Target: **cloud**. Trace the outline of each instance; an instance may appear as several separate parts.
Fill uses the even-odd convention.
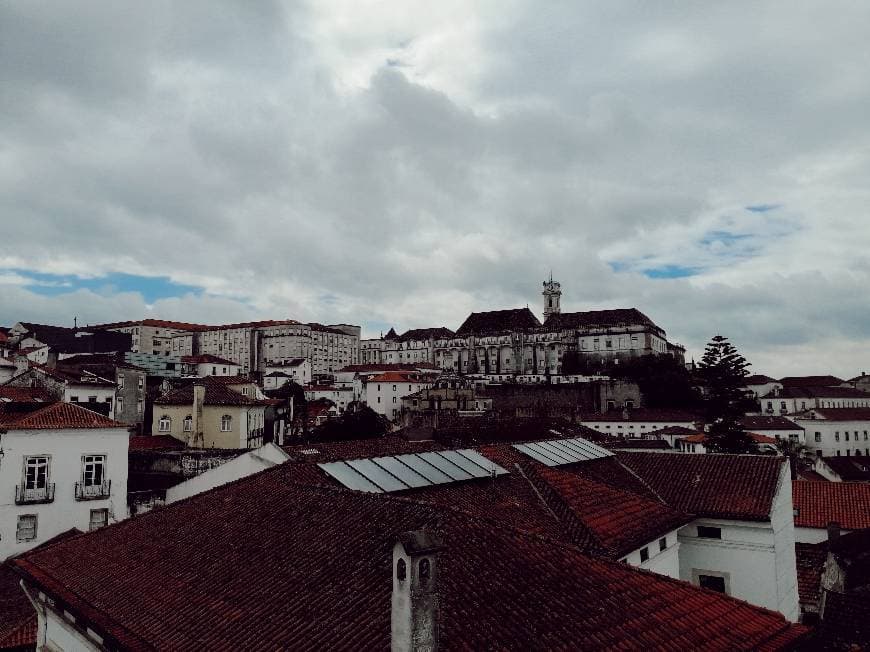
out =
[[[67,323],[74,314],[92,322],[148,316],[210,322],[276,317],[363,324],[374,335],[384,327],[458,326],[469,311],[529,305],[540,312],[540,282],[551,270],[562,283],[565,310],[637,306],[697,354],[716,331],[730,336],[764,374],[799,373],[794,364],[853,376],[861,360],[829,351],[862,350],[870,338],[864,296],[868,278],[870,142],[865,26],[870,9],[852,4],[808,6],[788,13],[776,2],[640,7],[635,2],[541,4],[522,0],[474,3],[242,2],[154,2],[142,7],[89,0],[67,9],[46,2],[14,0],[0,5],[0,215],[0,323],[26,319]]]

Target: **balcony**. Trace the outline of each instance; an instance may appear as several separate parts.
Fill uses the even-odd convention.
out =
[[[55,490],[55,483],[47,483],[46,486],[38,488],[28,488],[24,482],[15,487],[15,505],[34,504],[41,504],[53,502]]]
[[[89,485],[79,482],[75,482],[75,499],[81,501],[105,499],[110,497],[111,485],[111,480],[107,480],[99,484]]]

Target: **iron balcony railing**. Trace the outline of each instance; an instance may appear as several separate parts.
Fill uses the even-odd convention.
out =
[[[15,504],[19,505],[28,504],[51,503],[54,499],[55,487],[55,483],[47,483],[45,486],[36,488],[28,488],[24,482],[15,487]]]
[[[75,482],[75,499],[80,501],[87,500],[93,500],[102,499],[110,497],[111,487],[111,480],[106,480],[99,484],[92,484],[88,485],[81,482]]]

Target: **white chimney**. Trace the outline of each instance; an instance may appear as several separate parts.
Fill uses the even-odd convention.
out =
[[[438,630],[439,610],[437,588],[437,555],[444,548],[430,533],[424,530],[401,533],[393,549],[392,575],[391,650],[395,652],[436,652],[438,648]]]

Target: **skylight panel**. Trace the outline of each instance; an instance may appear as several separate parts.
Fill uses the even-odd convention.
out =
[[[471,449],[400,455],[317,464],[320,468],[344,486],[351,489],[373,493],[399,491],[508,474],[506,470]]]
[[[518,451],[547,466],[558,466],[577,462],[597,459],[612,456],[612,452],[582,438],[564,439],[525,443],[512,446]]]

